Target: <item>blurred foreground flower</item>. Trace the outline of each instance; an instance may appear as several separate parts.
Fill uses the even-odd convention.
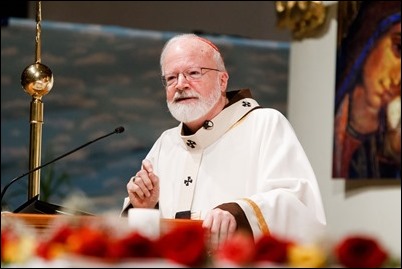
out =
[[[293,245],[289,247],[288,256],[289,264],[291,267],[312,268],[316,268],[325,267],[327,260],[327,256],[325,252],[322,248],[317,245]]]
[[[180,225],[161,236],[157,242],[159,250],[162,256],[163,257],[172,261],[189,266],[202,266],[207,260],[207,255],[206,236],[205,229],[200,225],[198,223],[194,224],[189,223],[188,225]]]
[[[261,261],[270,262],[278,264],[286,264],[288,260],[288,248],[295,243],[290,241],[281,239],[277,237],[270,235],[265,235],[261,237],[256,241],[256,248],[255,261]]]
[[[388,258],[388,254],[377,241],[373,238],[366,236],[353,235],[345,238],[341,241],[335,246],[334,253],[337,259],[340,264],[346,267],[353,268],[378,268],[384,266],[385,262]]]
[[[251,263],[254,261],[255,251],[254,238],[249,234],[241,232],[236,233],[230,238],[223,243],[216,251],[215,256],[216,261],[221,262],[225,262],[234,263],[234,265],[246,265]]]
[[[14,263],[23,263],[33,257],[36,248],[35,241],[36,236],[34,231],[28,227],[21,223],[10,223],[2,220],[1,233],[1,262],[2,266]]]
[[[400,261],[395,260],[375,239],[369,236],[353,235],[344,238],[335,244],[331,244],[326,240],[320,244],[304,245],[297,242],[271,235],[265,235],[256,239],[251,235],[240,232],[236,233],[226,241],[222,243],[218,249],[212,249],[209,240],[209,234],[202,226],[202,222],[183,222],[179,225],[174,225],[164,231],[159,238],[153,239],[148,238],[132,230],[125,222],[117,226],[117,220],[109,221],[103,218],[91,218],[86,221],[81,218],[63,218],[64,222],[53,224],[51,229],[44,232],[38,233],[25,223],[9,222],[7,218],[2,218],[1,227],[1,266],[20,267],[30,267],[29,261],[41,258],[43,262],[80,260],[84,261],[96,261],[97,265],[112,267],[129,262],[134,267],[141,261],[147,260],[151,263],[160,260],[170,265],[192,267],[244,267],[303,267],[307,268],[330,267],[372,268],[381,267],[400,267]]]

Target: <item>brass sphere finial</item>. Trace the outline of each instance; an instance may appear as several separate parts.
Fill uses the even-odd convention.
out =
[[[50,91],[53,86],[54,81],[52,71],[47,66],[37,62],[37,63],[31,65],[25,68],[21,76],[21,84],[27,93],[34,97],[41,97],[45,95]]]

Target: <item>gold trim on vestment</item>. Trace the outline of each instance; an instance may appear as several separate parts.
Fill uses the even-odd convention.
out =
[[[264,235],[269,235],[270,233],[268,226],[260,209],[256,203],[250,199],[248,198],[243,198],[243,200],[247,202],[250,205],[254,212],[257,218],[259,228],[263,234]]]

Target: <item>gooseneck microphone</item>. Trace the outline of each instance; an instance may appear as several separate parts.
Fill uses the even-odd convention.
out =
[[[3,189],[1,193],[1,202],[7,189],[15,182],[23,177],[32,173],[50,164],[55,162],[60,159],[65,157],[85,147],[99,140],[107,137],[111,135],[116,133],[120,133],[124,132],[125,128],[121,126],[116,128],[114,128],[116,129],[112,132],[97,138],[86,143],[62,155],[37,167],[11,180]]]

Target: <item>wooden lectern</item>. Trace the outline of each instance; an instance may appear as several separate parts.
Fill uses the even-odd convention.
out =
[[[63,218],[67,220],[75,219],[78,220],[94,220],[101,219],[103,216],[85,216],[87,215],[76,216],[48,214],[41,214],[19,213],[3,212],[1,216],[3,222],[3,219],[20,221],[24,222],[27,226],[31,227],[41,233],[52,227],[52,224],[57,220],[63,220]],[[161,234],[167,231],[177,227],[191,224],[202,225],[202,220],[176,219],[161,219]]]

